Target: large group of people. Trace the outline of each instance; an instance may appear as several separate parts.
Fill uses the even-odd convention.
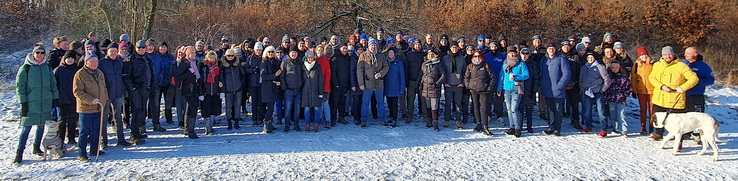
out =
[[[543,42],[544,38],[538,35],[514,45],[504,34],[497,38],[481,35],[467,42],[467,38],[459,36],[453,40],[444,33],[437,42],[431,33],[416,38],[399,32],[393,37],[386,35],[384,29],[378,28],[373,37],[358,29],[344,40],[336,35],[316,41],[311,36],[295,37],[284,35],[279,43],[272,44],[269,37],[249,38],[233,45],[228,37],[222,37],[217,50],[200,40],[191,45],[171,47],[164,41],[154,39],[131,41],[127,34],[120,35],[117,41],[103,40],[93,31],[82,41],[71,41],[62,35],[53,39],[54,50],[46,51],[45,45],[37,44],[27,56],[17,75],[17,89],[22,129],[15,161],[20,164],[31,127],[37,126],[33,152],[39,156],[44,120],[60,121],[59,135],[66,144],[78,145],[80,161],[89,161],[88,155],[99,156],[108,145],[108,123],[113,125],[118,147],[144,144],[147,137],[146,130],[165,132],[160,114],[163,102],[163,119],[168,125],[176,122],[187,138],[198,139],[195,125],[199,114],[207,135],[215,134],[216,118],[222,115],[227,124],[227,130],[240,129],[245,120],[250,120],[253,125],[262,127],[264,133],[271,133],[281,125],[285,134],[291,131],[315,132],[350,122],[363,128],[373,124],[394,128],[403,120],[407,125],[415,121],[416,111],[426,127],[438,131],[443,127],[463,129],[471,123],[475,131],[491,136],[489,125],[492,119],[509,128],[505,133],[519,138],[524,132],[533,133],[533,111],[537,106],[540,118],[547,121],[546,135],[561,135],[563,119],[569,117],[571,126],[585,133],[592,132],[598,126],[599,136],[606,137],[608,133],[626,136],[630,133],[625,112],[628,95],[637,98],[640,108],[640,134],[661,140],[664,129],[653,129],[649,121],[653,112],[672,112],[705,111],[704,88],[714,83],[712,71],[694,46],[684,50],[685,61],[680,60],[671,46],[662,47],[660,58],[653,59],[645,47],[638,47],[635,59],[631,59],[623,42],[616,40],[614,35],[606,33],[598,46],[593,45],[592,38],[571,36],[560,42]],[[151,120],[150,129],[146,126],[147,118]],[[128,140],[123,132],[130,129]]]

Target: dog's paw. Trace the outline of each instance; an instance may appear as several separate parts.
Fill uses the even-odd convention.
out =
[[[676,156],[678,153],[678,151],[672,151],[671,154],[672,156]]]
[[[718,160],[717,157],[711,157],[711,159],[709,159],[713,162],[716,162]]]
[[[706,152],[705,151],[701,151],[696,154],[698,155],[702,155]]]

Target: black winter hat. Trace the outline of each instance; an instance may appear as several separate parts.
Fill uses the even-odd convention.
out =
[[[289,48],[289,52],[296,51],[294,52],[299,52],[299,50],[297,46],[290,46]]]
[[[103,40],[100,45],[102,47],[107,47],[112,43],[111,40],[106,38],[106,39]]]
[[[110,43],[107,47],[108,49],[112,48],[116,48],[117,49],[119,45],[120,44],[114,43]]]

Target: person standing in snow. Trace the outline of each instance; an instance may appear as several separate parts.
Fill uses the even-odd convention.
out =
[[[220,82],[221,78],[221,72],[218,63],[218,57],[216,51],[208,51],[203,62],[203,66],[199,68],[200,74],[200,79],[198,80],[200,88],[200,94],[198,98],[201,102],[200,111],[204,121],[206,124],[206,135],[215,135],[213,127],[215,117],[223,114],[221,109],[222,105],[221,95],[222,82]],[[229,55],[234,56],[235,52],[233,49],[229,49],[224,53],[225,57]]]
[[[705,112],[706,105],[705,100],[705,90],[707,86],[714,84],[715,80],[714,76],[712,74],[712,70],[710,66],[703,61],[703,57],[699,53],[696,47],[688,47],[685,51],[684,55],[687,63],[690,68],[696,74],[699,79],[698,83],[691,89],[687,90],[686,93],[687,97],[686,102],[686,109],[690,112]],[[695,133],[695,140],[698,144],[700,143],[699,134]],[[684,134],[687,136],[683,136],[683,140],[689,136],[688,134]]]
[[[641,127],[640,134],[642,135],[646,135],[653,132],[653,126],[646,126],[651,124],[648,124],[647,119],[650,119],[650,115],[652,114],[652,110],[653,106],[651,102],[651,98],[654,87],[650,83],[648,78],[653,68],[654,62],[650,57],[645,47],[639,47],[637,50],[638,59],[636,61],[632,69],[630,77],[631,81],[633,85],[633,96],[638,99],[640,111],[640,123]]]
[[[523,81],[523,86],[524,92],[519,110],[522,114],[521,119],[526,119],[526,131],[529,133],[533,133],[532,125],[533,115],[533,109],[536,104],[536,95],[538,91],[540,86],[540,67],[537,61],[532,59],[532,51],[528,48],[523,48],[520,52],[522,61],[524,62],[527,67],[529,74],[529,78]]]
[[[75,74],[79,69],[76,65],[76,52],[72,51],[67,51],[61,59],[62,60],[61,65],[54,69],[54,74],[58,89],[59,99],[58,112],[60,116],[59,133],[59,137],[63,140],[66,135],[68,139],[67,144],[74,145],[76,144],[76,129],[78,122],[78,114],[76,111],[76,101],[73,92],[73,79]]]
[[[318,55],[317,61],[321,68],[324,84],[325,99],[323,99],[322,107],[323,115],[322,117],[326,123],[324,126],[328,129],[336,124],[338,121],[331,119],[331,110],[329,102],[329,98],[331,93],[331,73],[330,60],[335,50],[328,45],[321,45],[315,48]]]
[[[346,101],[348,90],[350,90],[351,84],[351,70],[346,68],[350,66],[351,56],[350,56],[347,45],[343,43],[338,49],[338,53],[334,54],[330,61],[331,67],[332,79],[331,77],[332,93],[330,98],[331,104],[331,117],[339,123],[344,124],[349,124],[344,118],[347,114],[344,104]]]
[[[517,48],[512,46],[507,48],[507,56],[499,75],[497,90],[497,95],[504,95],[504,98],[506,105],[508,117],[510,124],[510,128],[507,132],[508,135],[513,135],[516,137],[521,137],[522,121],[522,116],[519,109],[523,94],[525,94],[523,86],[523,81],[527,80],[530,76],[530,75],[525,62],[521,61],[517,54]]]
[[[56,80],[51,68],[47,63],[45,57],[46,51],[42,44],[38,43],[34,47],[32,52],[26,55],[24,63],[20,68],[16,77],[16,95],[21,106],[20,113],[22,130],[20,136],[15,158],[13,163],[18,164],[22,163],[22,157],[30,131],[32,126],[36,126],[36,130],[33,148],[33,154],[41,156],[44,154],[40,149],[43,133],[44,135],[44,122],[51,119],[51,108],[57,107],[59,97]]]
[[[264,117],[263,126],[263,133],[270,133],[276,129],[273,124],[272,120],[275,106],[274,105],[281,95],[279,77],[283,71],[280,68],[280,63],[276,56],[276,50],[273,46],[269,46],[265,49],[265,53],[262,57],[261,62],[259,66],[259,75],[261,96],[262,107],[261,110],[265,112],[263,112]]]
[[[108,121],[114,123],[116,134],[118,139],[117,146],[130,146],[131,144],[125,140],[122,116],[122,110],[124,102],[125,86],[122,79],[122,73],[123,61],[118,54],[118,43],[111,43],[108,47],[106,57],[100,60],[99,61],[99,68],[105,76],[106,86],[108,93],[108,105],[106,103],[103,117]],[[107,130],[105,128],[102,133],[103,139],[103,143],[107,143]],[[107,124],[105,121],[101,127],[107,128]]]
[[[608,103],[609,107],[610,114],[609,121],[612,122],[615,127],[613,129],[624,137],[627,137],[627,125],[625,114],[625,109],[627,105],[626,98],[631,94],[632,86],[631,82],[629,81],[627,71],[623,70],[622,66],[616,62],[610,64],[609,73],[611,82],[604,94],[604,100]],[[600,136],[607,136],[601,133]]]
[[[436,132],[440,131],[438,123],[439,117],[439,110],[442,84],[443,85],[447,82],[444,74],[445,68],[435,52],[429,50],[427,55],[426,60],[421,66],[421,71],[420,73],[421,81],[418,83],[422,85],[421,94],[424,100],[426,106],[424,109],[431,110],[425,112],[430,112],[431,122],[426,122],[426,127],[430,128],[431,126]]]
[[[465,75],[466,65],[464,58],[461,54],[459,46],[455,44],[450,47],[450,52],[440,59],[445,68],[443,72],[446,78],[446,82],[444,85],[445,101],[444,120],[444,127],[449,127],[450,121],[454,120],[456,128],[463,129],[462,114],[462,97],[465,87],[463,80],[463,76]],[[441,49],[445,49],[446,46],[442,43]]]
[[[220,82],[222,82],[221,92],[225,94],[226,114],[227,126],[227,130],[232,130],[233,128],[240,129],[239,124],[233,124],[233,122],[238,122],[241,118],[241,110],[242,86],[244,83],[244,76],[245,74],[240,59],[236,58],[233,52],[226,51],[224,56],[219,63],[221,75],[220,78]]]
[[[301,93],[304,82],[303,76],[305,69],[302,60],[298,59],[298,48],[294,46],[289,47],[288,59],[281,62],[280,68],[284,73],[281,77],[280,75],[281,88],[284,92],[285,110],[285,120],[284,131],[285,133],[289,132],[291,126],[297,131],[300,130],[299,117],[301,107],[302,93]]]
[[[79,152],[78,160],[85,162],[89,161],[88,155],[86,151],[88,142],[90,143],[90,150],[89,155],[94,156],[100,156],[106,153],[98,150],[102,148],[99,146],[101,123],[101,118],[104,105],[108,103],[108,95],[105,80],[104,73],[98,69],[98,59],[95,53],[91,51],[86,53],[84,57],[85,66],[75,74],[73,82],[73,93],[76,98],[77,112],[79,113],[80,129],[79,140],[78,144]]]
[[[474,118],[477,124],[473,131],[482,132],[486,135],[492,136],[488,128],[488,115],[490,112],[488,101],[487,100],[490,93],[496,89],[497,83],[496,75],[493,74],[489,69],[489,65],[487,64],[481,51],[477,50],[472,54],[471,64],[467,65],[467,70],[464,77],[464,83],[471,93],[473,107]]]
[[[386,116],[385,118],[384,87],[384,77],[390,69],[386,61],[386,57],[380,53],[377,40],[372,39],[369,43],[368,51],[362,53],[359,57],[356,74],[357,74],[357,80],[359,87],[363,92],[362,103],[362,116],[361,127],[365,127],[370,117],[371,102],[372,98],[376,100],[377,116],[380,122],[385,122]]]
[[[174,85],[180,91],[183,101],[176,108],[185,110],[183,116],[184,125],[186,128],[184,132],[185,135],[192,139],[199,139],[195,131],[195,124],[197,115],[197,111],[199,103],[198,99],[199,93],[198,80],[201,76],[198,70],[196,59],[196,52],[195,48],[191,46],[180,48],[184,55],[175,62],[171,68],[171,73],[173,77]]]
[[[402,51],[394,47],[390,47],[387,52],[387,58],[389,69],[384,82],[384,91],[387,98],[389,113],[389,122],[386,124],[391,127],[396,127],[397,125],[399,99],[404,93],[406,91],[405,80],[404,66],[402,61],[396,55],[396,51]]]
[[[560,136],[562,118],[563,116],[563,104],[565,97],[565,88],[569,81],[571,73],[568,61],[556,52],[556,45],[552,43],[546,47],[546,55],[540,60],[541,72],[541,92],[545,100],[550,120],[548,129],[543,132],[546,134],[552,134],[556,136]]]
[[[604,115],[605,110],[603,94],[611,83],[610,77],[604,65],[600,64],[600,62],[596,60],[594,52],[587,52],[587,63],[580,68],[579,82],[582,99],[582,107],[583,111],[582,120],[584,124],[583,132],[587,133],[592,131],[593,125],[592,115],[593,113],[593,104],[595,104],[598,112],[597,117],[597,121],[602,121],[603,125],[602,131],[600,133],[601,136],[606,134],[607,121]]]
[[[301,88],[301,104],[304,109],[306,127],[305,128],[305,132],[310,132],[312,128],[314,132],[318,132],[320,123],[324,113],[322,105],[327,98],[327,94],[324,90],[325,83],[322,68],[322,66],[318,65],[313,52],[306,52],[303,64],[305,72],[302,75],[304,81]],[[330,122],[326,122],[325,124],[330,124]],[[317,50],[323,48],[315,48]]]

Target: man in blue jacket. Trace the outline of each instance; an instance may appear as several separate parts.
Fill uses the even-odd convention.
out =
[[[697,75],[699,79],[698,84],[691,89],[686,91],[686,107],[687,111],[692,112],[705,112],[705,106],[706,108],[704,92],[707,86],[714,84],[715,80],[714,76],[712,74],[712,70],[710,66],[703,61],[703,57],[699,53],[696,47],[688,47],[685,51],[684,56],[688,65]],[[700,144],[699,134],[695,131],[695,141]],[[682,140],[688,139],[690,134],[684,134]]]
[[[546,47],[546,55],[542,58],[540,63],[541,69],[541,83],[540,83],[542,95],[546,98],[546,103],[548,108],[549,120],[549,128],[543,132],[546,134],[553,134],[557,136],[560,136],[561,125],[563,114],[563,105],[566,97],[565,90],[570,78],[570,68],[567,60],[557,53],[555,44],[551,43]]]

